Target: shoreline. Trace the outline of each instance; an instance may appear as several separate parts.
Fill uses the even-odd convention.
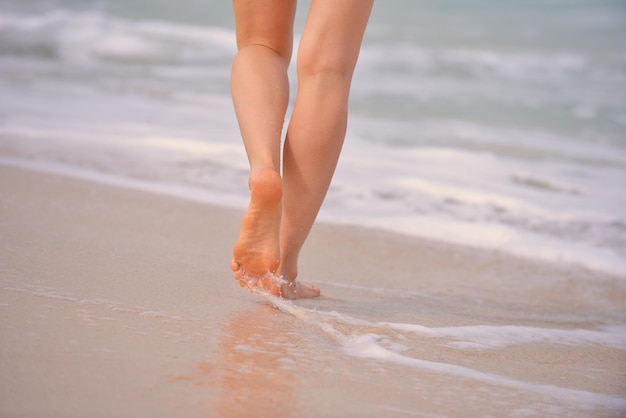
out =
[[[16,157],[0,155],[0,167],[11,167],[46,174],[93,182],[100,184],[168,197],[230,210],[235,210],[243,214],[248,202],[245,198],[233,194],[229,196],[205,190],[198,194],[198,188],[174,184],[164,184],[141,179],[133,179],[112,173],[97,172],[82,168],[51,162],[33,161]],[[325,215],[322,210],[315,225],[322,224],[328,227],[338,227],[359,228],[377,233],[397,235],[411,239],[416,239],[435,245],[450,246],[456,248],[468,248],[479,252],[483,251],[497,253],[529,263],[545,264],[553,267],[585,270],[586,274],[626,280],[626,270],[622,271],[617,267],[608,265],[623,261],[614,255],[615,260],[595,261],[596,267],[589,266],[589,262],[573,262],[569,256],[565,261],[562,256],[560,260],[540,257],[513,251],[494,248],[490,246],[472,245],[462,242],[433,238],[400,231],[396,228],[386,228],[375,225],[355,224],[349,221],[337,220]]]
[[[407,411],[455,416],[523,413],[613,417],[623,411],[624,347],[626,287],[622,279],[562,266],[535,263],[493,251],[485,251],[357,227],[316,224],[302,255],[301,278],[321,285],[320,299],[286,302],[281,311],[237,286],[228,265],[242,212],[146,192],[0,165],[0,249],[0,374],[0,410],[3,416],[111,416],[130,415],[239,416],[254,410],[260,416],[404,416]],[[449,401],[450,394],[469,401],[458,405]],[[571,394],[589,394],[589,398],[572,402]],[[593,342],[596,334],[609,340]],[[541,387],[553,388],[542,394]]]

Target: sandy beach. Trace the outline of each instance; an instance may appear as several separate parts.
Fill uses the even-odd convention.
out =
[[[539,2],[375,1],[350,87],[349,118],[341,156],[317,221],[301,254],[298,279],[321,288],[321,298],[288,301],[246,291],[233,279],[230,262],[249,194],[250,164],[233,104],[232,67],[239,46],[232,3],[219,1],[67,0],[0,0],[0,418],[183,417],[427,417],[626,417],[626,95],[615,92],[626,91],[626,10],[622,0],[544,0]],[[294,54],[288,73],[290,93],[281,142],[299,141],[298,116],[292,117],[299,90],[297,52],[312,1],[299,1],[293,26]],[[327,107],[309,123],[324,122]]]
[[[242,212],[155,194],[0,165],[0,417],[205,417],[270,416],[274,417],[539,416],[626,416],[626,278],[601,274],[571,266],[544,264],[511,257],[502,252],[480,250],[348,226],[316,225],[302,257],[301,278],[322,288],[321,299],[291,302],[272,300],[245,292],[231,278],[228,262]]]

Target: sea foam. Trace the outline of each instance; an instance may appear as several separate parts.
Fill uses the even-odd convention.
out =
[[[470,346],[474,349],[491,349],[515,344],[538,343],[552,343],[572,345],[597,344],[619,349],[626,349],[626,334],[623,326],[605,328],[603,331],[585,330],[562,330],[527,327],[503,326],[498,327],[486,326],[431,328],[415,324],[374,323],[332,311],[328,312],[299,306],[291,302],[268,295],[263,295],[270,303],[282,311],[295,316],[320,329],[339,344],[340,349],[349,356],[403,366],[447,376],[453,376],[487,384],[558,399],[567,404],[592,411],[600,407],[619,411],[626,408],[626,399],[598,393],[558,386],[529,382],[450,363],[432,361],[406,356],[393,349],[384,346],[391,346],[387,330],[415,333],[428,338],[457,338],[463,342],[481,342]],[[357,326],[349,333],[344,333],[338,329],[346,325]],[[457,345],[448,343],[449,346],[461,348]],[[380,332],[371,332],[376,329]]]

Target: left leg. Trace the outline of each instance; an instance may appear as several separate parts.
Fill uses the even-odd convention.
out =
[[[234,0],[238,52],[233,62],[231,78],[231,91],[238,122],[250,165],[250,203],[243,219],[239,236],[234,248],[231,266],[235,277],[241,284],[250,286],[267,285],[266,280],[261,280],[269,273],[275,273],[279,264],[279,239],[278,235],[282,189],[280,173],[280,146],[283,124],[288,102],[288,90],[287,69],[291,57],[293,33],[293,20],[295,13],[295,0]]]

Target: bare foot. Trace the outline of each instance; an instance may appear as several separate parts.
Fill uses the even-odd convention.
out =
[[[288,281],[284,280],[280,288],[280,292],[276,295],[283,298],[288,299],[310,298],[314,298],[320,296],[320,291],[316,286],[309,285],[294,281]]]
[[[314,298],[320,296],[320,291],[317,287],[294,281],[288,281],[279,276],[269,273],[262,276],[254,276],[246,275],[239,279],[240,286],[248,288],[251,291],[267,293],[286,299]]]
[[[272,169],[266,169],[258,173],[253,174],[250,179],[250,186],[251,194],[249,206],[243,218],[240,232],[237,242],[234,247],[234,257],[231,263],[231,268],[234,273],[234,278],[244,284],[255,287],[259,285],[272,287],[273,283],[269,279],[273,277],[279,265],[279,251],[278,232],[280,221],[280,203],[282,196],[282,187],[280,175]]]
[[[289,281],[276,274],[280,263],[279,248],[280,204],[282,196],[282,184],[280,176],[277,172],[271,169],[266,169],[250,177],[251,196],[248,209],[243,218],[239,237],[234,247],[234,257],[230,265],[234,273],[234,277],[242,286],[254,291],[266,292],[276,296],[288,299],[305,298],[312,298],[320,295],[319,289],[313,286],[302,284],[293,280]]]

